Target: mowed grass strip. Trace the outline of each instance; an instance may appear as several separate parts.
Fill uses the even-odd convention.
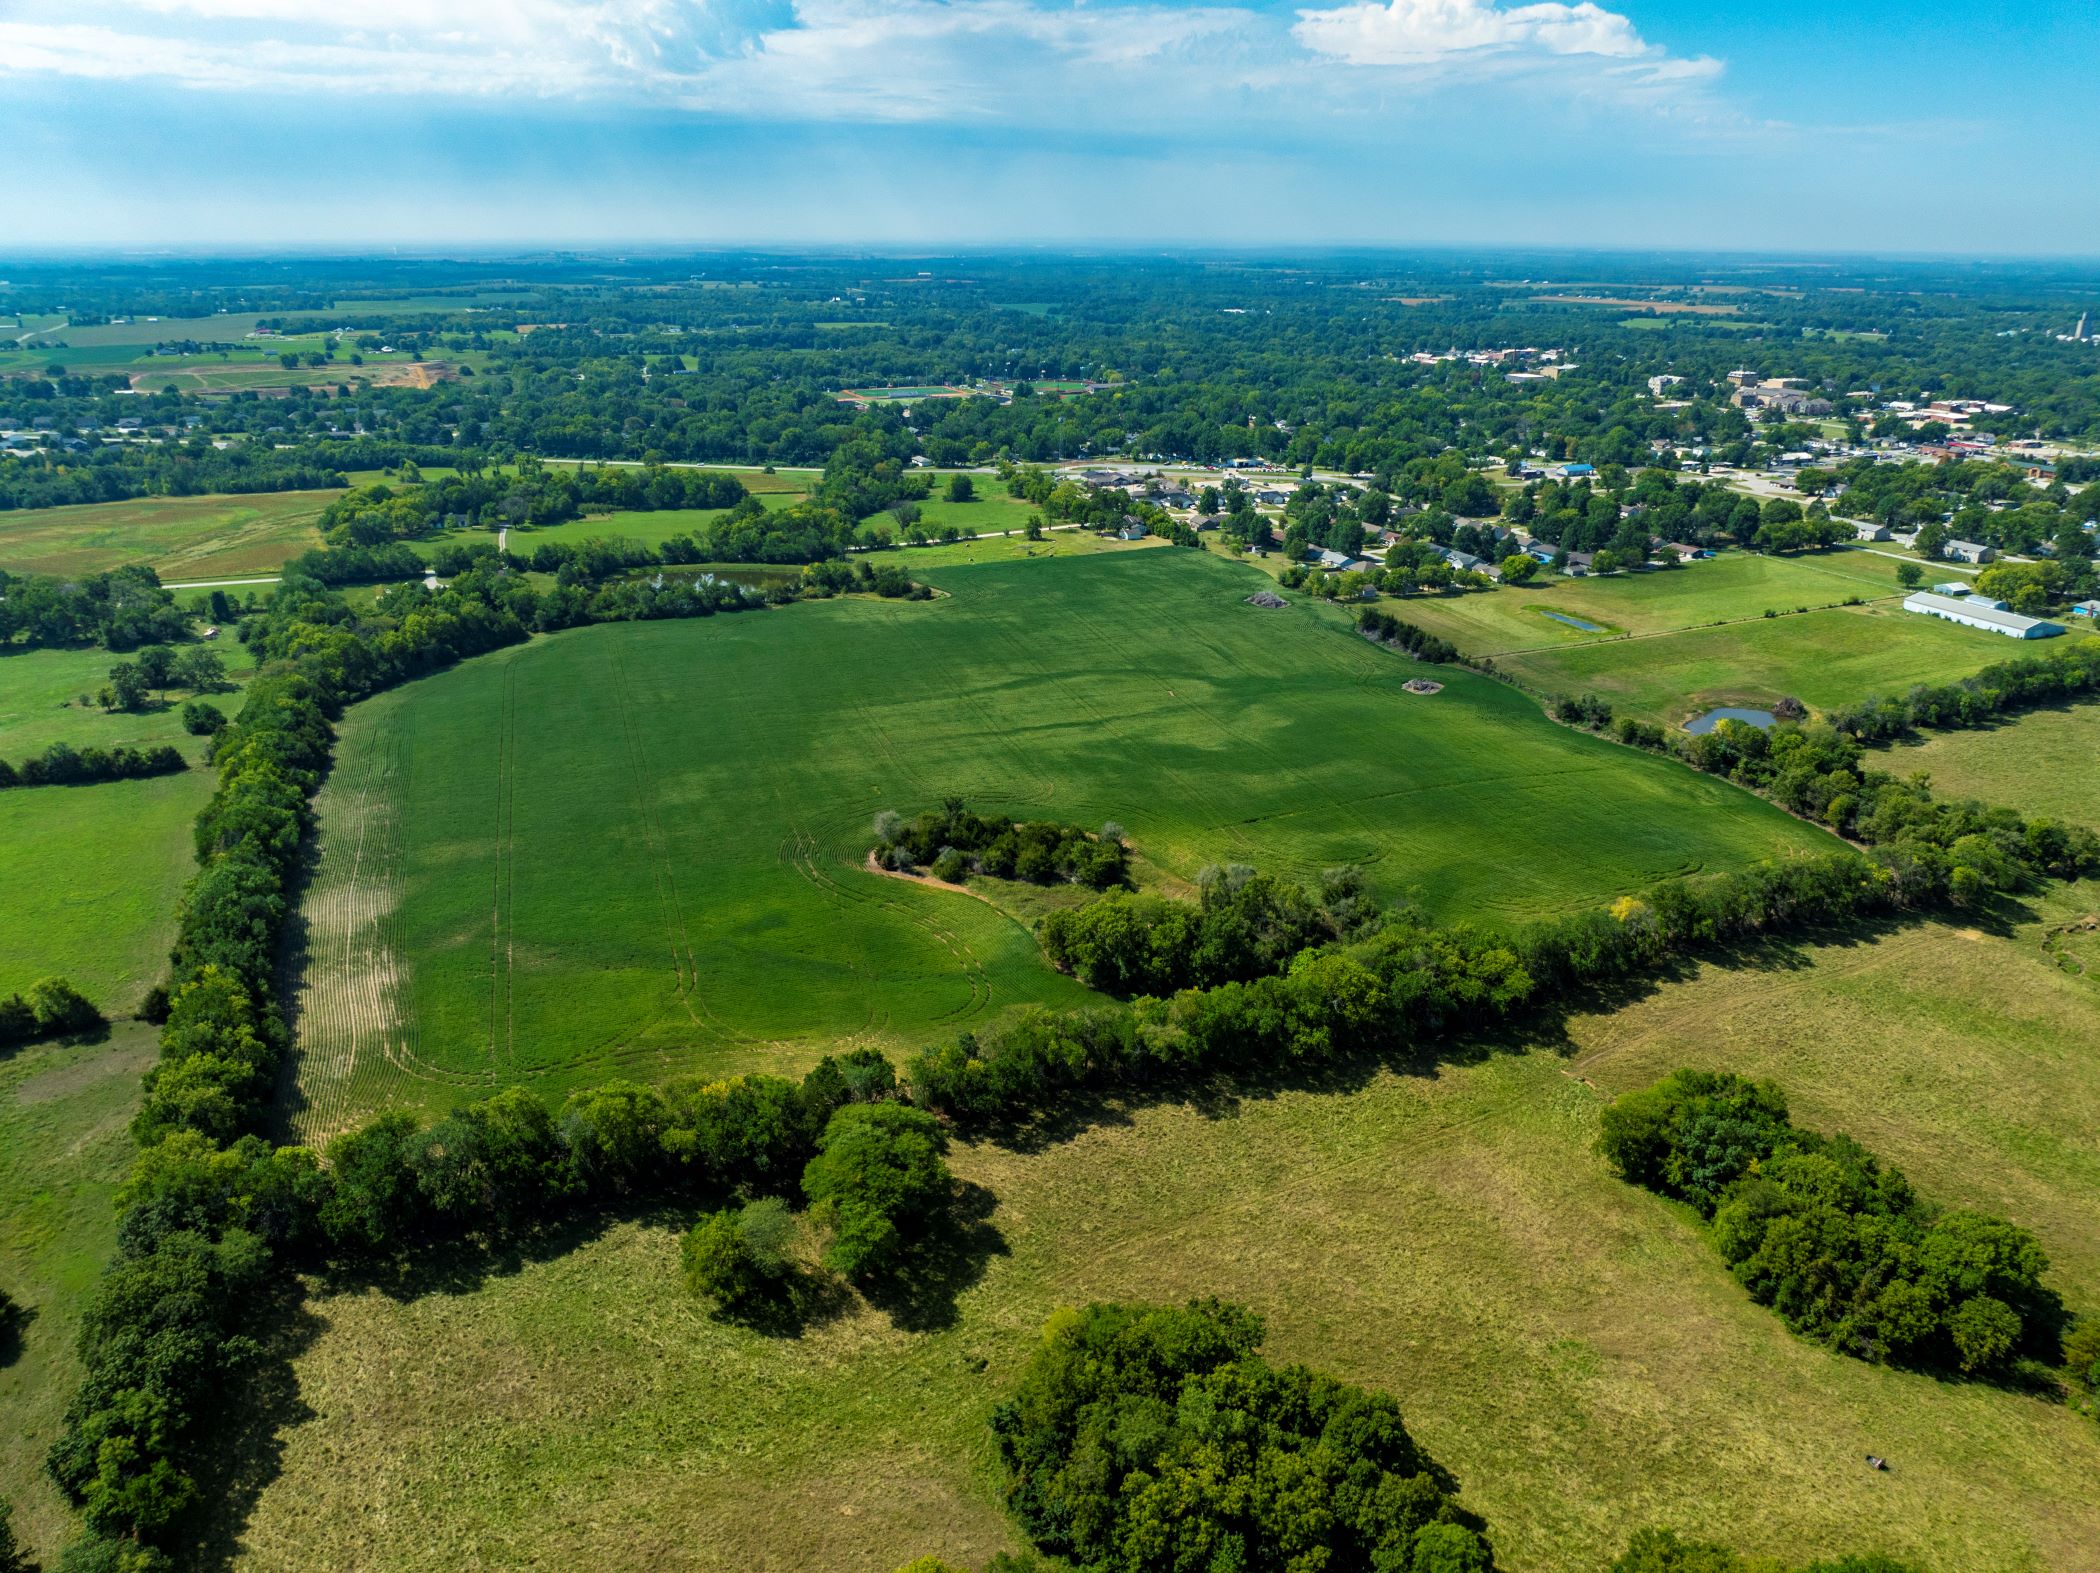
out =
[[[324,507],[339,494],[333,491],[292,492],[132,499],[120,502],[0,512],[0,568],[19,573],[84,574],[140,563],[153,567],[163,579],[179,581],[272,574],[290,559],[321,544],[316,524]]]
[[[1421,667],[1354,637],[1341,610],[1308,604],[1269,612],[1243,604],[1264,577],[1199,554],[1153,550],[928,571],[946,595],[930,604],[848,599],[758,614],[569,631],[399,689],[358,708],[338,747],[337,779],[362,782],[381,751],[398,850],[387,909],[410,980],[416,1050],[333,1055],[363,1078],[353,1098],[306,1078],[308,1107],[350,1110],[395,1097],[442,1103],[466,1088],[524,1080],[551,1092],[611,1074],[797,1065],[842,1042],[912,1048],[1016,1002],[1074,1002],[1078,986],[1047,969],[1030,930],[983,901],[883,879],[863,867],[872,815],[961,795],[982,809],[1084,823],[1121,822],[1159,878],[1188,881],[1210,862],[1244,862],[1307,882],[1331,865],[1362,865],[1386,900],[1414,895],[1442,917],[1515,921],[1603,902],[1672,874],[1833,845],[1826,835],[1721,782],[1554,726],[1507,686],[1454,669],[1431,699],[1402,691]],[[321,810],[322,879],[359,865],[359,841]]]
[[[0,790],[0,995],[20,989],[49,974],[65,975],[102,1008],[113,1014],[132,1010],[165,970],[166,951],[174,936],[176,901],[194,866],[191,824],[212,792],[214,773],[206,769],[135,781]]]
[[[0,1059],[0,1283],[32,1316],[21,1335],[18,1357],[0,1367],[0,1498],[14,1505],[14,1529],[32,1555],[51,1568],[73,1531],[73,1516],[43,1467],[45,1452],[59,1434],[63,1412],[80,1377],[74,1350],[80,1311],[115,1247],[114,1194],[136,1152],[127,1127],[139,1100],[140,1078],[154,1058],[154,1028],[123,1021],[99,1042],[33,1044]]]
[[[1635,1526],[1661,1520],[1789,1559],[1880,1546],[1944,1573],[2080,1568],[2100,1532],[2089,1483],[2100,1464],[2100,1429],[2031,1396],[1872,1367],[1797,1340],[1735,1285],[1690,1213],[1615,1179],[1592,1151],[1601,1099],[1545,1050],[1417,1077],[1378,1073],[1359,1086],[1136,1111],[1033,1154],[966,1147],[954,1165],[998,1199],[974,1281],[919,1310],[934,1330],[911,1333],[866,1305],[786,1339],[714,1323],[678,1287],[676,1218],[620,1224],[479,1280],[441,1273],[404,1303],[370,1291],[317,1300],[318,1338],[296,1363],[307,1419],[283,1433],[282,1467],[242,1526],[243,1566],[832,1568],[880,1573],[929,1551],[972,1567],[1011,1545],[987,1423],[1054,1308],[1099,1299],[1170,1301],[1214,1293],[1251,1305],[1269,1320],[1268,1351],[1396,1394],[1414,1431],[1492,1523],[1500,1563],[1520,1573],[1602,1569]],[[1926,1055],[1861,1066],[1854,1106],[1903,1088],[1874,1076],[1931,1074]],[[1848,1064],[1841,1031],[1818,1036],[1835,1084]]]

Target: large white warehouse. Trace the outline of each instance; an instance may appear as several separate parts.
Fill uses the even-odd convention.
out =
[[[2056,636],[2066,632],[2064,625],[2015,613],[2007,609],[2004,602],[1975,596],[1960,598],[1923,591],[1910,595],[1903,604],[1906,611],[1927,615],[2019,639],[2035,639]]]

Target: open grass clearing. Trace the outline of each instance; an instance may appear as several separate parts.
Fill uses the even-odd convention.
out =
[[[319,491],[139,498],[119,502],[0,512],[0,569],[47,574],[83,574],[144,563],[168,580],[192,580],[274,573],[288,560],[321,544],[316,525],[322,511],[339,493]]]
[[[1867,1366],[1796,1339],[1733,1282],[1690,1212],[1613,1178],[1592,1150],[1601,1100],[1550,1046],[1423,1075],[1379,1072],[1347,1085],[1137,1109],[1032,1153],[969,1146],[954,1166],[996,1199],[975,1280],[916,1309],[918,1333],[864,1304],[795,1338],[767,1337],[710,1321],[677,1288],[677,1218],[622,1224],[480,1277],[442,1272],[405,1304],[372,1291],[321,1297],[296,1375],[307,1418],[282,1432],[282,1468],[241,1528],[247,1566],[833,1568],[882,1573],[923,1552],[975,1566],[1010,1544],[987,1422],[1053,1308],[1100,1298],[1168,1300],[1218,1293],[1269,1318],[1268,1351],[1397,1394],[1413,1430],[1492,1523],[1500,1562],[1518,1573],[1599,1573],[1636,1525],[1664,1521],[1789,1560],[1877,1546],[1943,1573],[2082,1569],[2100,1538],[2100,1429],[2036,1397]],[[2077,1297],[2100,1291],[2090,1233],[2093,1018],[2069,993],[2025,1002],[1999,1035],[1999,990],[2033,976],[2027,941],[1928,928],[1871,943],[1802,947],[1740,972],[1697,972],[1629,1009],[1570,1026],[1581,1069],[1608,1093],[1689,1060],[1786,1075],[1803,1122],[1853,1130],[1947,1199],[2003,1207],[2059,1250],[2057,1280]],[[1855,1030],[1875,1001],[1895,1004],[1887,1031]],[[2033,1061],[2051,1028],[2076,1021],[2082,1034]],[[2048,1111],[2023,1075],[2069,1095]]]
[[[0,791],[0,955],[0,995],[54,973],[67,976],[106,1012],[132,1010],[162,973],[175,929],[176,899],[194,867],[190,826],[212,791],[214,772],[196,768],[173,776],[75,786],[18,787]]]
[[[115,1248],[114,1194],[135,1152],[127,1127],[139,1101],[140,1078],[154,1056],[155,1030],[137,1022],[120,1022],[100,1041],[36,1044],[0,1058],[0,1285],[33,1314],[16,1348],[0,1354],[0,1499],[14,1505],[14,1528],[31,1556],[51,1568],[73,1528],[74,1516],[44,1469],[44,1453],[59,1434],[63,1412],[80,1377],[74,1350],[80,1309]]]
[[[550,1092],[607,1075],[797,1065],[845,1041],[908,1049],[1020,1000],[1072,1001],[1079,987],[1048,969],[1029,930],[981,901],[879,878],[862,867],[875,811],[928,807],[950,794],[1016,817],[1123,823],[1151,869],[1187,881],[1209,862],[1246,862],[1308,883],[1329,865],[1360,864],[1386,899],[1414,894],[1443,916],[1510,922],[1605,902],[1671,874],[1830,845],[1826,835],[1719,781],[1552,726],[1522,694],[1459,670],[1430,701],[1400,691],[1418,666],[1352,636],[1341,609],[1305,604],[1270,613],[1243,604],[1262,576],[1197,554],[1148,550],[930,570],[944,597],[930,604],[847,599],[733,617],[572,630],[395,690],[350,712],[321,802],[320,870],[309,903],[309,1003],[301,1006],[300,1129],[328,1130],[389,1099],[436,1105],[517,1080]]]
[[[1881,750],[1871,757],[1883,768],[1902,776],[1920,770],[1929,773],[1935,792],[1943,796],[1970,797],[2100,829],[2100,707],[2089,703],[2025,712],[1986,729],[1935,733]]]
[[[105,685],[110,668],[135,656],[94,649],[10,649],[0,654],[0,758],[15,762],[60,741],[77,748],[174,744],[195,762],[204,758],[205,742],[188,734],[181,723],[180,710],[185,699],[201,697],[230,717],[238,711],[242,696],[239,689],[198,697],[178,688],[154,700],[154,707],[140,712],[104,712],[92,697]],[[239,685],[253,672],[250,654],[238,641],[224,635],[205,646],[222,656],[230,682]]]

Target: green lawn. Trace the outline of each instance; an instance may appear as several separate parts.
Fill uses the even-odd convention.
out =
[[[1898,775],[1929,772],[1935,791],[1944,796],[1968,796],[2100,830],[2100,708],[2090,703],[2029,712],[1987,730],[1934,733],[1919,742],[1895,745],[1872,756],[1874,763]]]
[[[343,722],[337,767],[321,798],[322,864],[306,908],[315,961],[303,1014],[305,1129],[325,1129],[391,1096],[435,1102],[516,1079],[552,1091],[606,1074],[799,1062],[845,1040],[908,1048],[1018,1000],[1073,1000],[1078,986],[1047,969],[1028,930],[982,901],[899,884],[862,868],[874,812],[924,808],[951,794],[1020,816],[1122,822],[1159,877],[1191,878],[1208,862],[1244,861],[1305,881],[1332,864],[1361,864],[1385,897],[1413,893],[1441,915],[1508,922],[1605,901],[1670,874],[1830,844],[1824,836],[1722,782],[1552,726],[1522,694],[1460,670],[1430,699],[1400,690],[1421,668],[1352,637],[1340,609],[1307,605],[1266,613],[1242,602],[1265,578],[1197,554],[1150,550],[930,571],[947,596],[930,604],[845,600],[732,617],[578,630],[473,663],[359,705]]]
[[[443,1274],[405,1303],[368,1291],[317,1300],[318,1339],[296,1364],[308,1420],[283,1434],[282,1468],[243,1525],[244,1567],[263,1568],[530,1566],[888,1569],[927,1552],[971,1568],[1011,1545],[987,1423],[1054,1308],[1095,1299],[1236,1298],[1269,1319],[1268,1351],[1396,1394],[1418,1439],[1457,1476],[1511,1573],[1599,1573],[1637,1525],[1666,1522],[1789,1562],[1877,1547],[1938,1573],[2070,1573],[2100,1544],[2100,1427],[2039,1397],[1873,1367],[1798,1340],[1735,1284],[1690,1211],[1613,1178],[1592,1150],[1602,1098],[1690,1060],[1783,1077],[1803,1123],[1858,1134],[1945,1201],[1999,1208],[2040,1234],[2074,1305],[2100,1300],[2100,1248],[2089,1223],[2100,1175],[2089,1135],[2100,1112],[2100,992],[2044,962],[2033,922],[1999,935],[1927,925],[1882,938],[1776,949],[1740,970],[1699,968],[1609,1016],[1575,1018],[1565,1044],[1356,1085],[1135,1109],[1033,1153],[966,1146],[954,1166],[995,1198],[980,1272],[927,1331],[910,1332],[862,1303],[796,1337],[769,1337],[713,1322],[678,1292],[676,1217],[626,1224],[465,1283]]]
[[[74,1349],[80,1306],[116,1247],[113,1195],[135,1152],[128,1131],[143,1073],[154,1053],[154,1029],[126,1021],[99,1043],[33,1045],[0,1059],[0,1286],[33,1313],[15,1357],[0,1355],[0,1498],[15,1508],[14,1527],[29,1553],[51,1568],[72,1529],[72,1515],[42,1466],[79,1375]]]
[[[0,993],[13,992],[50,973],[65,975],[107,1012],[129,1011],[161,976],[174,931],[176,898],[193,869],[190,825],[212,791],[214,772],[195,767],[179,775],[78,786],[19,787],[0,791],[0,888],[7,920],[0,924]]]
[[[1539,690],[1556,693],[1596,692],[1627,713],[1672,726],[1716,705],[1746,703],[1762,707],[1789,694],[1819,711],[1879,693],[1901,693],[1915,684],[1963,678],[2010,654],[2002,637],[1903,612],[1899,603],[1882,603],[1667,634],[1496,657],[1496,665]]]
[[[0,512],[0,568],[18,572],[79,575],[136,563],[148,564],[167,580],[233,578],[274,573],[289,559],[320,544],[315,522],[336,491],[293,492],[134,499],[122,502]]]
[[[160,707],[140,712],[104,712],[94,700],[113,666],[134,656],[97,649],[9,649],[0,656],[0,758],[16,761],[61,740],[75,747],[174,744],[195,762],[204,758],[205,741],[187,734],[179,718],[183,701],[201,697],[230,717],[238,711],[242,696],[238,689],[196,697],[180,689],[154,701]],[[248,650],[227,634],[208,645],[225,661],[230,682],[240,685],[253,670]]]

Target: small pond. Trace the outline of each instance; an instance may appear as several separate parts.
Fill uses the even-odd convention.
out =
[[[1585,632],[1602,633],[1609,631],[1602,626],[1562,613],[1551,611],[1542,611],[1541,615],[1558,622]]]
[[[1730,707],[1722,707],[1711,710],[1686,723],[1685,731],[1701,735],[1713,732],[1720,721],[1730,720],[1744,723],[1767,730],[1776,724],[1777,718],[1773,712],[1761,709]]]

